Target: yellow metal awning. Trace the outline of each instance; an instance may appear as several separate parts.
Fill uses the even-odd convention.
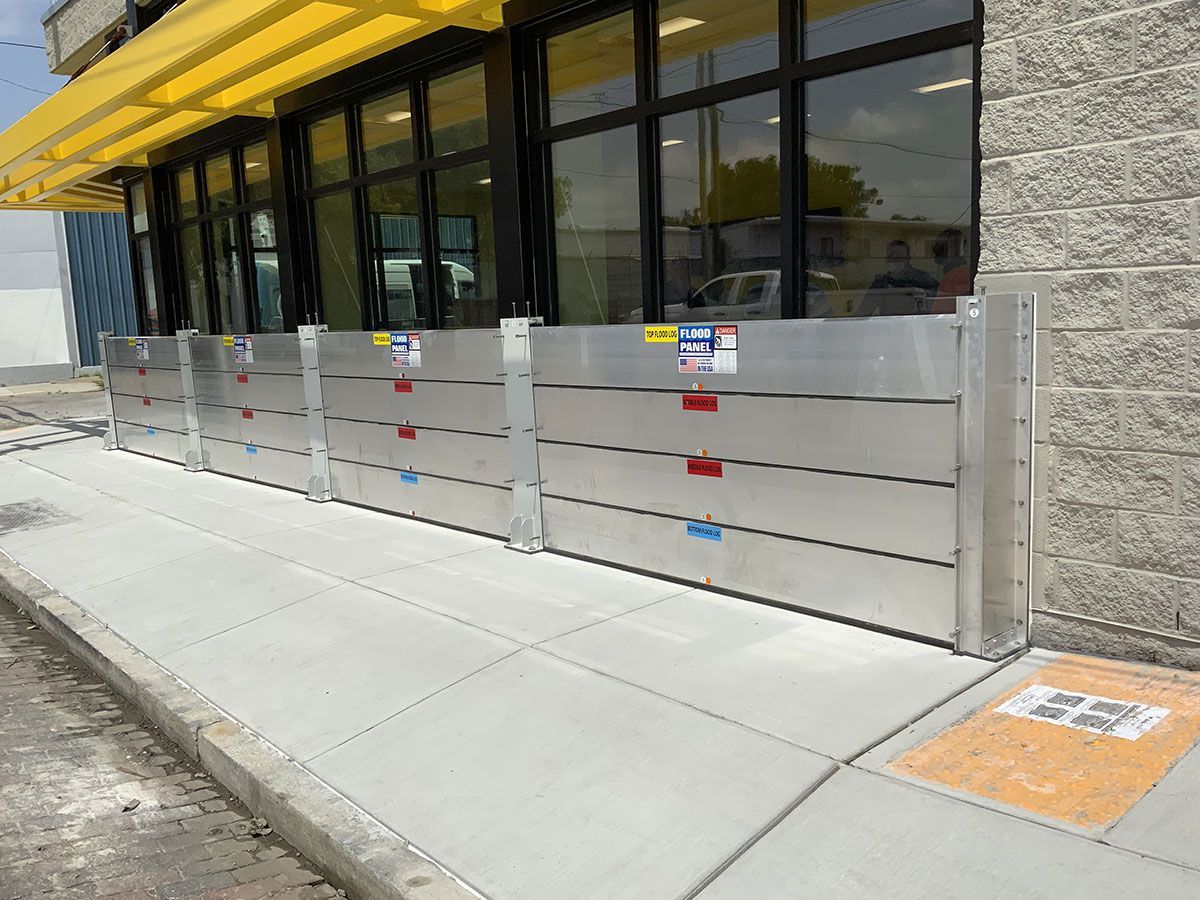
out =
[[[0,208],[123,210],[121,190],[100,176],[118,166],[146,166],[148,152],[234,115],[272,116],[275,97],[451,24],[486,31],[501,25],[500,0],[190,0],[62,88],[0,135]]]

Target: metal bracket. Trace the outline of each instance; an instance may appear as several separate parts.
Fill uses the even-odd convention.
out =
[[[317,502],[326,502],[332,500],[332,489],[329,466],[327,433],[324,413],[319,356],[320,334],[329,332],[326,325],[303,325],[298,328],[301,367],[309,434],[309,446],[313,473],[308,478],[307,499]]]
[[[99,349],[101,372],[104,383],[108,426],[103,439],[103,450],[114,450],[121,449],[115,417],[115,411],[112,396],[112,384],[109,367],[106,340],[114,336],[114,332],[106,331],[100,331],[97,336]]]
[[[177,346],[184,403],[185,421],[187,432],[187,447],[184,453],[184,464],[187,471],[202,471],[205,467],[197,402],[191,351],[191,337],[199,332],[193,329],[181,329],[176,332]]]
[[[541,319],[511,318],[501,320],[502,351],[506,405],[513,476],[513,515],[511,519],[509,548],[528,553],[544,550],[540,476],[536,432],[536,418],[534,396],[531,326],[541,324]]]

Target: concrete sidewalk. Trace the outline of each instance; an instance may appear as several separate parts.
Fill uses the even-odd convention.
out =
[[[108,628],[483,895],[501,899],[1014,896],[1200,895],[1200,677],[1187,673],[1036,652],[1001,667],[904,640],[549,554],[520,555],[489,539],[334,503],[314,504],[297,495],[100,448],[86,432],[47,428],[11,432],[0,443],[0,548]],[[1171,710],[1137,741],[995,711],[996,705],[1033,684]]]

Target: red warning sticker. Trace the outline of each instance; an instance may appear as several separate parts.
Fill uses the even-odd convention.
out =
[[[397,436],[402,439],[415,440],[417,435],[414,428],[403,426],[397,426]]]
[[[240,384],[248,384],[248,374],[244,373],[237,373],[236,378],[236,382]]]
[[[146,369],[144,368],[139,368],[136,373],[140,376],[146,376]]]
[[[403,380],[396,380],[394,383],[394,392],[401,393],[412,393],[413,389],[412,382]]]
[[[151,406],[151,402],[150,398],[143,398],[143,405],[146,406]]]
[[[244,409],[242,412],[242,419],[252,420],[254,418],[254,414],[253,410],[248,409]]]
[[[687,474],[719,478],[723,477],[723,466],[721,462],[707,459],[695,459],[689,458],[687,461]]]
[[[718,397],[714,395],[684,394],[682,397],[682,409],[685,411],[695,411],[718,412]]]

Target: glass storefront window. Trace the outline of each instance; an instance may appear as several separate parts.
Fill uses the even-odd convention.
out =
[[[362,105],[361,113],[362,129],[362,143],[365,172],[376,172],[412,163],[414,158],[412,113],[408,91],[401,91]]]
[[[145,237],[137,239],[136,248],[145,305],[147,327],[151,334],[160,334],[161,322],[160,322],[154,276],[150,238]]]
[[[207,307],[207,295],[200,225],[183,228],[179,233],[181,277],[186,303],[186,325],[199,330],[203,334],[213,333]]]
[[[357,331],[363,328],[353,216],[352,195],[348,191],[315,198],[312,202],[318,283],[324,322],[332,331],[347,330]]]
[[[199,211],[195,179],[193,168],[189,165],[176,171],[173,175],[173,180],[175,184],[175,211],[177,219],[188,219],[197,215]]]
[[[246,202],[270,201],[271,197],[270,174],[266,142],[248,145],[243,152],[243,165]]]
[[[546,107],[549,124],[555,125],[633,105],[635,97],[633,13],[626,11],[565,33],[548,37],[545,41]]]
[[[259,211],[250,214],[249,219],[253,256],[255,291],[257,306],[257,330],[261,332],[283,332],[283,315],[278,256],[273,212]]]
[[[778,0],[661,0],[658,6],[658,82],[660,96],[668,96],[774,68],[779,65]]]
[[[232,218],[221,218],[213,221],[211,231],[211,255],[213,262],[213,286],[215,290],[219,320],[217,329],[225,333],[245,333],[252,330],[248,322],[243,290],[240,256],[238,247],[236,221]]]
[[[492,213],[490,168],[487,161],[437,172],[435,177],[439,254],[438,290],[442,313],[442,326],[448,328],[471,327],[497,327],[499,322],[496,276],[496,260]]]
[[[207,208],[210,212],[233,207],[236,203],[233,175],[229,152],[216,156],[205,159],[204,166],[205,184],[209,203]]]
[[[780,279],[781,263],[780,217],[779,114],[777,93],[769,92],[664,117],[661,121],[661,169],[662,175],[665,319],[670,322],[781,317]]]
[[[971,20],[974,14],[973,0],[803,0],[803,15],[800,25],[805,56],[810,59],[952,24]]]
[[[344,181],[349,177],[349,164],[344,113],[340,112],[308,125],[305,130],[306,145],[308,157],[308,184],[313,187]]]
[[[808,191],[806,217],[807,312],[808,316],[895,314],[953,311],[952,297],[971,292],[972,198],[972,49],[966,46],[813,81],[807,85],[806,151]]]
[[[642,320],[642,295],[641,236],[639,220],[639,181],[636,125],[622,128],[558,142],[551,147],[555,254],[552,275],[556,288],[560,324],[614,324]]]
[[[476,65],[430,81],[427,89],[429,125],[434,155],[439,156],[485,145],[488,141],[484,73],[482,65]]]
[[[132,229],[135,234],[148,232],[148,217],[146,201],[145,184],[140,180],[130,185],[129,195]]]
[[[370,186],[366,192],[367,211],[370,224],[370,280],[377,321],[396,327],[423,328],[428,324],[429,309],[422,262],[422,240],[415,179],[407,178]]]

